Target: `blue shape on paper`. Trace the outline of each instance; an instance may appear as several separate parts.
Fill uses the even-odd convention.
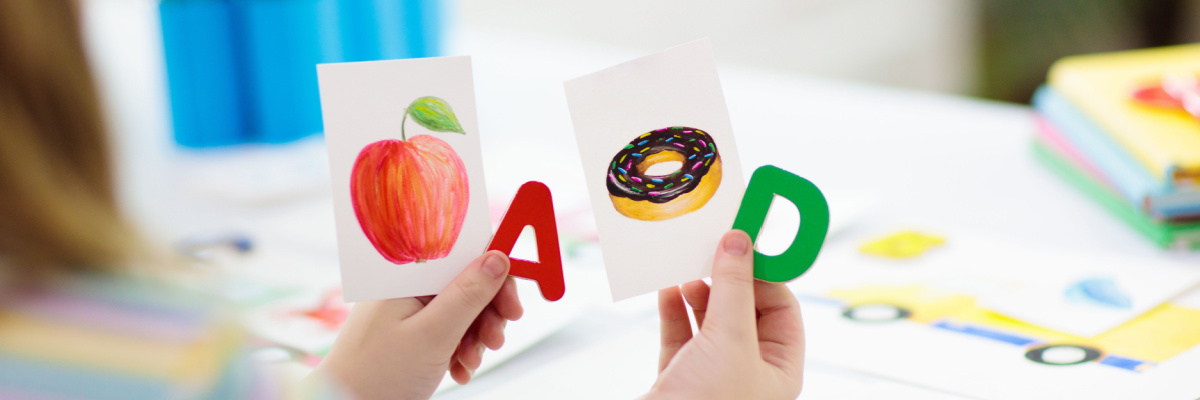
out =
[[[1025,346],[1031,344],[1036,343],[1037,339],[1025,337],[981,326],[969,324],[956,323],[943,319],[932,324],[933,327],[980,337],[1007,343],[1020,346]]]
[[[1099,361],[1100,365],[1101,364],[1137,372],[1144,366],[1154,365],[1152,363],[1145,361],[1113,355],[1110,355]]]
[[[1122,290],[1113,280],[1105,278],[1088,278],[1077,282],[1068,287],[1064,294],[1068,301],[1105,307],[1127,309],[1132,307],[1132,302],[1129,295]]]

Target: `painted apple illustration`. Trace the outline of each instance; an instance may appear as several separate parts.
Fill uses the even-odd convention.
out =
[[[427,135],[419,135],[410,139],[406,137],[404,125],[409,117],[430,131],[465,134],[450,106],[442,99],[435,97],[422,97],[412,102],[405,111],[401,126],[401,140],[387,139],[369,144],[360,151],[352,170],[350,193],[355,214],[365,235],[380,254],[394,264],[420,263],[445,257],[450,253],[461,231],[469,202],[468,177],[463,163],[452,147],[443,140]]]

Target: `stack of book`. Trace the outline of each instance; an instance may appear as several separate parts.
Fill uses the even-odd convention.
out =
[[[1034,95],[1033,103],[1038,113],[1034,153],[1039,161],[1080,191],[1163,248],[1200,249],[1200,45],[1180,46],[1070,57],[1058,61],[1051,69],[1047,84]]]

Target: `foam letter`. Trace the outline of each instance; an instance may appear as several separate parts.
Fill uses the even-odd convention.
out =
[[[537,282],[543,297],[550,301],[557,301],[565,294],[565,285],[557,230],[551,194],[547,186],[540,182],[530,181],[521,186],[515,196],[487,250],[499,250],[507,254],[511,252],[517,240],[525,226],[532,226],[535,231],[539,262],[517,259],[510,259],[511,264],[510,275],[532,280]]]
[[[781,196],[794,204],[800,212],[800,224],[796,236],[788,249],[776,256],[768,256],[756,251],[754,255],[754,275],[756,279],[773,282],[785,282],[795,278],[806,272],[816,259],[827,233],[829,221],[829,212],[827,202],[818,188],[808,180],[768,164],[757,169],[753,174],[732,228],[743,230],[756,241],[775,195]]]

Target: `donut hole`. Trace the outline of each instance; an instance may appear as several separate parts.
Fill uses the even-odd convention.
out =
[[[683,165],[682,162],[676,161],[669,161],[667,162],[657,163],[646,168],[642,175],[649,176],[667,176],[681,169]]]
[[[801,222],[801,215],[796,205],[789,200],[780,196],[775,195],[768,210],[767,216],[755,241],[755,249],[760,253],[767,256],[776,256],[787,250],[792,244],[799,230]]]
[[[634,167],[639,175],[646,176],[664,176],[669,175],[681,169],[686,158],[682,153],[674,151],[663,151],[646,156],[644,160]]]

